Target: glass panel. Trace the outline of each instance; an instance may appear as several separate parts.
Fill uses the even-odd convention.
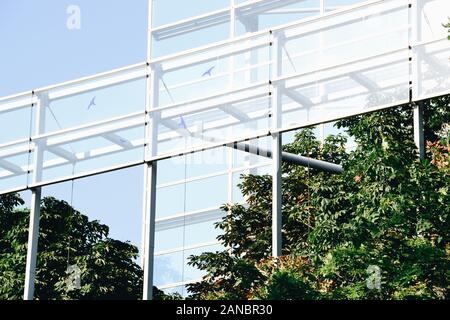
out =
[[[401,49],[408,49],[408,9],[406,1],[385,1],[385,2],[355,10],[351,12],[315,21],[285,30],[285,38],[282,45],[281,68],[280,72],[283,76],[294,73],[299,73],[303,74],[345,64],[351,62]]]
[[[325,12],[334,11],[332,10],[340,9],[343,7],[356,4],[359,3],[367,1],[365,0],[324,0]]]
[[[206,51],[164,61],[157,70],[158,85],[156,89],[158,93],[157,102],[158,107],[150,114],[158,137],[158,144],[153,148],[151,157],[159,156],[176,155],[187,149],[198,149],[208,146],[215,146],[241,138],[261,133],[266,134],[270,125],[269,73],[270,69],[270,55],[269,34],[210,49]]]
[[[178,252],[170,253],[168,254],[155,256],[154,261],[154,285],[158,287],[172,284],[181,283],[183,278],[183,266],[184,268],[183,259],[183,250]]]
[[[245,4],[237,8],[236,32],[238,35],[250,32],[254,32],[275,27],[281,25],[311,17],[320,15],[320,0],[289,0],[285,1],[261,1]]]
[[[203,23],[199,23],[199,27],[193,28],[191,24],[188,24],[186,28],[181,27],[177,28],[164,27],[152,31],[152,57],[157,58],[163,56],[177,53],[227,39],[229,36],[230,25],[229,18],[229,11],[225,11],[224,13],[220,14],[218,19],[220,22],[211,23],[207,20]]]
[[[134,72],[115,75],[104,79],[100,77],[94,80],[56,88],[40,94],[42,96],[46,95],[48,99],[45,103],[45,129],[43,133],[48,133],[98,122],[126,115],[145,111],[145,105],[146,79],[144,75],[145,69],[139,69]],[[135,79],[136,73],[142,74],[139,78]],[[132,77],[129,81],[125,79]],[[115,81],[120,81],[120,83],[115,83]]]
[[[30,169],[29,165],[33,159],[33,154],[30,149],[30,143],[29,142],[16,143],[0,146],[0,192],[4,193],[14,189],[16,190],[25,188],[28,184],[30,176]]]
[[[223,231],[214,226],[228,213],[219,209],[222,204],[244,201],[237,190],[237,185],[240,173],[264,174],[269,173],[271,169],[268,153],[270,152],[270,137],[265,137],[200,152],[192,154],[164,160],[168,163],[158,169],[158,176],[164,176],[164,183],[160,183],[157,193],[156,233],[155,242],[155,279],[157,287],[169,293],[172,288],[178,288],[179,293],[184,296],[188,295],[183,285],[201,278],[203,272],[188,265],[189,256],[214,251],[221,251],[225,248],[218,242],[217,238]],[[208,167],[210,156],[216,161],[212,166]],[[174,175],[167,174],[163,171],[175,171]],[[199,169],[203,163],[208,169]],[[217,151],[217,158],[214,157],[214,151]],[[177,167],[182,167],[183,174]],[[170,182],[171,175],[175,180]],[[194,161],[193,157],[197,157],[198,161]],[[165,214],[171,210],[173,214]],[[205,152],[205,157],[200,156]],[[223,159],[223,163],[218,162]],[[186,178],[191,176],[196,178]]]
[[[190,1],[182,0],[153,0],[153,27],[156,27],[197,16],[228,8],[230,4],[230,0],[188,0]]]
[[[266,135],[270,127],[270,99],[267,86],[265,85],[255,89],[251,89],[229,94],[225,96],[194,103],[180,107],[167,108],[160,113],[156,122],[158,133],[157,156],[175,155],[185,150],[200,149],[209,146],[214,146],[257,135]]]
[[[416,38],[418,42],[447,38],[448,33],[447,29],[443,25],[449,22],[450,2],[447,0],[417,0],[417,26],[415,26],[417,34]]]
[[[142,161],[144,157],[144,115],[132,117],[130,121],[119,121],[114,123],[117,129],[112,131],[112,125],[108,126],[97,126],[98,133],[92,134],[94,129],[75,130],[69,133],[53,135],[40,139],[36,139],[36,144],[44,140],[46,144],[44,149],[43,160],[42,179],[39,181],[47,181],[71,176],[109,168],[120,165],[124,165]],[[127,127],[132,129],[124,129]]]
[[[228,90],[237,89],[256,83],[263,82],[267,84],[269,79],[270,52],[269,39],[268,35],[258,36],[229,44],[209,49],[206,51],[167,60],[163,62],[158,73],[159,81],[158,107],[163,107],[200,99],[210,97]]]
[[[30,135],[30,130],[32,130],[32,103],[36,102],[35,97],[30,93],[28,94],[24,94],[10,98],[6,98],[0,99],[0,126],[1,130],[0,139],[0,145],[10,142],[18,140],[28,139]]]
[[[185,250],[184,255],[184,264],[185,262],[184,276],[183,281],[187,281],[190,282],[198,280],[202,279],[201,278],[204,274],[204,272],[194,267],[188,265],[190,255],[199,255],[203,253],[210,252],[223,251],[224,247],[221,245],[214,245],[212,246],[197,248],[189,250]]]
[[[37,173],[33,182],[37,183],[45,181],[56,180],[120,165],[124,165],[143,161],[144,153],[146,87],[145,68],[141,65],[107,75],[99,76],[92,80],[85,80],[53,88],[37,93],[39,100],[39,108],[35,108],[35,117],[42,119],[39,130],[32,137],[34,148],[38,152],[36,156],[37,166]]]
[[[223,250],[222,245],[213,245],[210,246],[176,252],[155,256],[154,282],[156,286],[167,292],[173,292],[165,289],[181,284],[198,280],[203,276],[203,272],[197,269],[187,265],[188,261],[190,255],[198,255],[205,252],[213,252]],[[184,296],[187,294],[184,288],[179,293]]]
[[[183,180],[174,185],[158,188],[157,205],[157,218],[169,217],[184,212],[195,211],[212,208],[217,208],[227,202],[227,175],[219,175],[198,180],[190,181],[185,184]]]
[[[143,166],[138,166],[95,176],[53,185],[42,188],[42,197],[40,229],[36,279],[36,297],[43,300],[48,299],[139,299],[142,295],[142,271],[139,265],[139,249],[141,244],[143,177]]]
[[[413,74],[417,74],[417,78],[413,80],[413,99],[418,100],[450,93],[450,66],[449,62],[450,52],[450,41],[446,39],[440,41],[414,47],[413,50],[414,56],[417,60],[417,64],[413,62]]]
[[[287,30],[285,34],[285,44],[281,49],[281,76],[291,75],[290,80],[276,82],[281,93],[282,109],[282,127],[286,128],[328,121],[390,105],[396,105],[409,101],[409,82],[408,17],[407,3],[403,1],[385,1],[385,2],[316,22]]]
[[[159,161],[166,164],[158,167],[158,180],[156,217],[155,256],[155,284],[165,291],[173,287],[180,287],[187,282],[198,279],[199,271],[187,266],[187,257],[191,254],[215,250],[219,247],[217,237],[222,231],[214,226],[227,213],[219,208],[227,203],[230,196],[228,192],[231,181],[230,162],[234,148],[222,147]],[[180,294],[186,295],[184,287]],[[163,177],[163,181],[159,181],[159,177]],[[169,171],[176,172],[173,175]]]
[[[448,13],[450,10],[450,2],[443,0],[419,0],[413,9],[417,9],[417,25],[414,29],[415,33],[413,45],[413,60],[412,64],[413,80],[412,78],[413,99],[418,100],[446,94],[450,92],[450,68],[448,59],[450,55],[450,43],[447,38],[448,33],[447,29],[443,25],[449,22]]]
[[[217,236],[221,234],[221,230],[215,228],[214,224],[219,221],[218,219],[192,224],[186,224],[191,221],[184,218],[183,222],[179,220],[171,224],[160,222],[156,224],[155,249],[155,254],[160,255],[168,251],[190,247],[201,244],[203,245],[217,242]],[[217,209],[217,217],[224,214]]]
[[[30,145],[29,138],[33,128],[33,106],[37,101],[35,96],[30,93],[0,99],[0,192],[5,192],[9,190],[23,188],[27,185],[28,179],[29,163],[33,156],[30,150]]]

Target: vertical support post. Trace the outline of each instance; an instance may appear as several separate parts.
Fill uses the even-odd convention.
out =
[[[157,170],[157,162],[145,164],[145,189],[144,212],[146,212],[145,229],[146,230],[144,248],[145,246],[144,271],[143,296],[143,300],[153,300],[153,282],[154,260],[155,232],[156,202],[156,192]]]
[[[320,9],[320,14],[322,17],[325,13],[325,0],[320,0],[320,5],[319,3]]]
[[[281,156],[282,138],[280,133],[273,133],[272,136],[272,205],[272,254],[274,257],[278,257],[282,255],[282,204],[281,179]]]
[[[41,194],[41,188],[39,187],[32,190],[31,207],[29,221],[28,241],[26,266],[25,275],[24,300],[33,300],[34,294],[35,273],[37,256],[38,239],[39,231],[40,208]]]
[[[236,0],[230,0],[230,27],[229,34],[230,38],[234,38],[235,36],[236,15],[235,1]]]
[[[272,132],[271,137],[272,135],[272,254],[274,257],[278,257],[282,255],[282,192],[281,188],[282,184],[282,174],[281,170],[282,158],[282,133],[276,132]],[[280,128],[281,122],[281,92],[277,84],[272,83],[271,90],[272,99],[271,103],[273,108],[272,113],[273,117],[272,127],[274,131],[276,131]],[[273,55],[273,73],[275,77],[278,77],[282,68],[282,53],[281,51],[282,41],[277,33],[273,33],[272,49]]]
[[[228,171],[227,182],[228,186],[227,188],[228,194],[227,198],[228,204],[232,204],[234,195],[233,194],[233,156],[234,148],[226,148],[225,153],[226,151],[226,160],[228,163]],[[235,36],[236,26],[236,11],[235,0],[230,0],[230,24],[229,35],[232,40]],[[232,90],[234,83],[234,56],[232,55],[228,58],[230,59],[229,64],[229,90]],[[231,126],[228,130],[231,136]]]
[[[154,253],[155,235],[156,201],[157,177],[157,161],[150,162],[152,157],[156,155],[157,147],[157,137],[159,121],[159,114],[151,112],[158,105],[159,97],[159,67],[151,63],[152,57],[153,0],[148,0],[148,41],[147,62],[148,66],[146,104],[145,152],[144,179],[143,214],[143,219],[141,245],[142,257],[141,262],[144,273],[143,290],[143,300],[153,300],[153,294]]]
[[[410,82],[410,102],[411,102],[420,96],[421,80],[422,67],[421,64],[422,55],[420,51],[419,47],[412,45],[422,40],[421,29],[422,29],[421,22],[421,11],[422,13],[421,3],[418,1],[414,1],[409,4],[409,23],[411,26],[409,34],[409,49],[411,65]]]
[[[409,37],[412,62],[412,72],[410,80],[411,89],[410,100],[413,106],[413,117],[414,139],[419,156],[420,159],[425,159],[424,127],[423,118],[424,104],[423,100],[416,103],[412,102],[421,95],[421,61],[421,52],[417,47],[413,47],[412,43],[416,43],[422,40],[422,15],[423,5],[421,1],[413,1],[409,3],[410,10],[410,22],[412,26]]]
[[[40,212],[41,192],[41,187],[32,188],[31,207],[29,221],[27,252],[24,292],[23,299],[26,300],[33,300],[34,296],[35,271],[36,267],[39,229]],[[39,95],[39,99],[36,106],[36,112],[35,133],[38,135],[45,132],[45,119],[46,109],[49,104],[48,95],[44,93]],[[35,143],[33,164],[33,171],[32,182],[36,183],[40,181],[42,177],[42,171],[43,157],[45,141],[41,140],[33,142]]]
[[[414,131],[414,139],[416,146],[418,150],[420,159],[424,159],[425,157],[424,131],[423,120],[423,113],[424,103],[425,102],[421,101],[415,104],[414,105],[413,113]]]

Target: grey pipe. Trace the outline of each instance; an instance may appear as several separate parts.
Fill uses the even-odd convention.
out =
[[[307,167],[315,169],[322,171],[333,173],[341,173],[344,171],[342,166],[332,163],[320,160],[310,158],[286,152],[282,152],[282,161]],[[257,155],[264,156],[269,158],[273,157],[271,151],[263,149],[262,148],[244,143],[234,143],[233,148],[247,152]]]

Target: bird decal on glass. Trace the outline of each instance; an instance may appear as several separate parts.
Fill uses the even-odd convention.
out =
[[[216,66],[213,66],[211,67],[202,74],[202,77],[208,76],[212,76],[212,72],[215,67]]]
[[[97,106],[96,105],[95,101],[96,97],[95,95],[91,100],[87,108],[87,110],[91,110],[89,109],[93,106]]]
[[[183,116],[180,115],[179,129],[180,128],[187,129],[187,126],[183,117]]]

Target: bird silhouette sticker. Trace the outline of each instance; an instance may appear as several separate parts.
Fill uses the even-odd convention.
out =
[[[180,115],[179,129],[180,128],[182,128],[187,130],[187,126],[183,117]]]
[[[213,66],[211,67],[206,71],[202,74],[202,77],[204,77],[208,75],[208,76],[212,76],[212,72],[215,67],[216,66]]]
[[[87,110],[91,110],[89,109],[93,106],[97,106],[96,105],[95,101],[96,97],[95,95],[91,100],[87,108]]]

